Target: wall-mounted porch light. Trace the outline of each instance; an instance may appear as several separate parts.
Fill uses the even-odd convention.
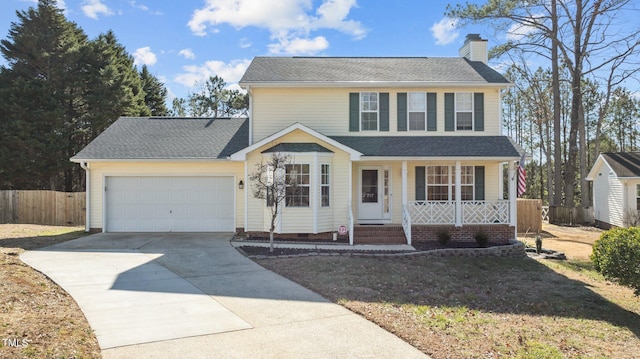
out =
[[[238,188],[241,190],[244,188],[244,184],[242,180],[240,180],[238,184]]]

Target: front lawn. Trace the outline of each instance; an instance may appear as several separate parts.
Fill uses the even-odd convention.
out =
[[[19,257],[22,252],[73,239],[85,235],[82,228],[29,225],[0,224],[0,358],[99,358],[101,354],[95,335],[74,300],[61,288],[44,275],[23,263]]]
[[[640,353],[640,298],[634,297],[631,290],[605,281],[584,262],[556,262],[523,258],[404,258],[384,259],[345,257],[301,257],[258,260],[260,264],[305,286],[365,317],[398,336],[434,358],[489,358],[496,357],[539,358],[589,357],[634,358]]]

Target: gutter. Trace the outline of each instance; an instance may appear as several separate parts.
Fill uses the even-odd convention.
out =
[[[86,187],[85,192],[86,197],[85,204],[85,216],[86,214],[85,223],[85,232],[90,232],[90,171],[88,162],[80,162],[80,166],[85,170],[86,175],[86,179],[85,183]]]

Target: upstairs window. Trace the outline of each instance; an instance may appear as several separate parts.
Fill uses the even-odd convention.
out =
[[[411,92],[407,94],[408,98],[408,129],[411,131],[424,131],[426,128],[426,113],[427,109],[426,98],[426,93],[422,92]]]
[[[360,116],[360,130],[365,131],[378,131],[378,112],[379,108],[378,99],[378,93],[374,92],[361,92],[360,95],[360,107],[361,111]]]
[[[461,131],[469,131],[473,130],[473,93],[455,93],[455,112],[456,130]]]

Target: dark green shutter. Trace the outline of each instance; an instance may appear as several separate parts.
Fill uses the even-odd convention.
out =
[[[427,93],[427,131],[437,131],[437,93]]]
[[[359,131],[359,107],[360,97],[359,93],[349,93],[349,131],[355,132]]]
[[[444,93],[445,107],[445,131],[455,131],[455,98],[454,93]]]
[[[484,200],[485,198],[485,167],[483,166],[475,166],[474,171],[475,169],[475,200]]]
[[[425,181],[425,166],[415,166],[415,201],[422,201],[426,200]]]
[[[407,131],[407,93],[397,93],[397,131]]]
[[[484,131],[484,93],[474,93],[474,131]]]
[[[379,120],[380,126],[380,131],[389,131],[389,93],[379,93],[379,110],[380,122]]]

